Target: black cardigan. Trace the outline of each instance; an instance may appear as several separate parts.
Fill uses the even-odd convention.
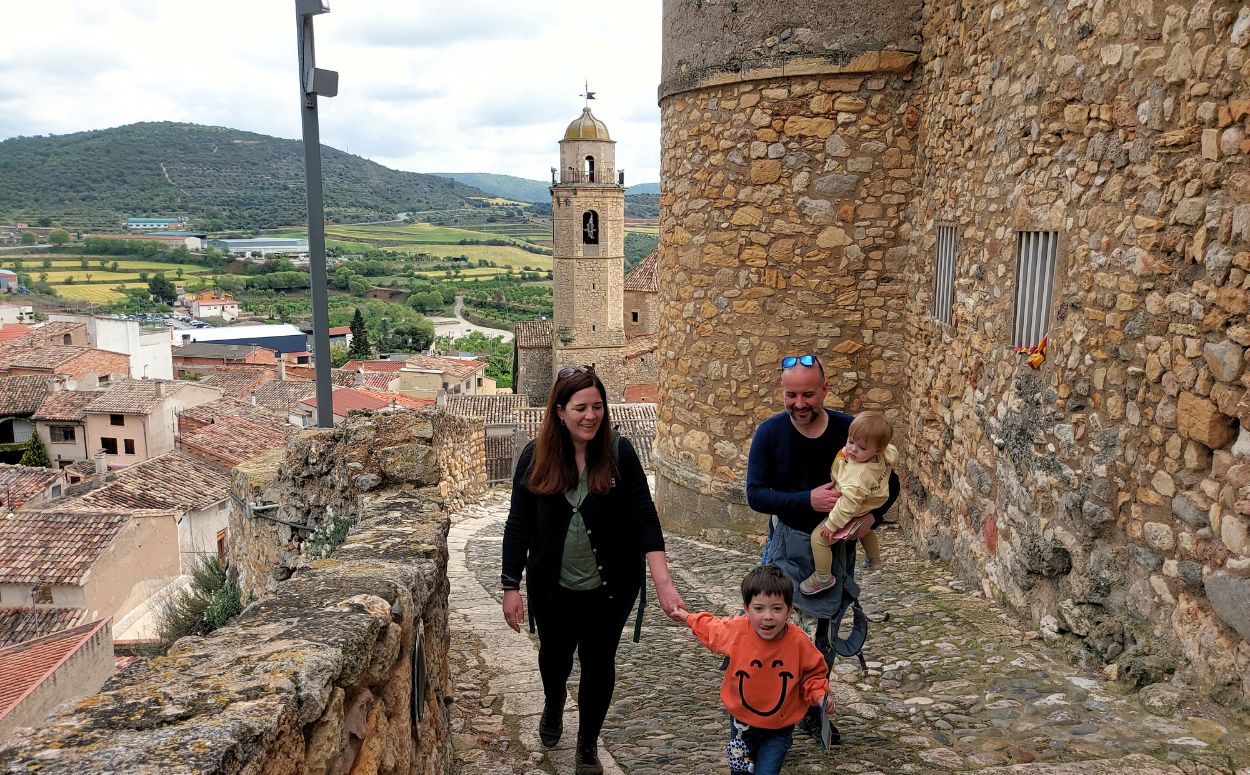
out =
[[[643,581],[644,566],[640,556],[652,551],[663,551],[665,547],[659,520],[640,461],[628,439],[620,437],[618,447],[617,474],[611,489],[603,494],[588,493],[580,509],[608,598],[624,604],[634,600]],[[514,474],[510,509],[503,537],[501,582],[504,589],[518,589],[523,567],[528,579],[528,593],[532,601],[550,596],[558,585],[566,534],[572,517],[572,509],[563,492],[550,495],[535,495],[524,485],[534,452],[532,441],[521,454]]]

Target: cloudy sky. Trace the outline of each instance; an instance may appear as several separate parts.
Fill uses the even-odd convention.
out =
[[[630,183],[658,181],[659,115],[656,99],[660,62],[660,0],[625,2],[558,0],[519,2],[509,0],[330,0],[331,12],[315,19],[317,65],[340,73],[339,97],[319,101],[321,142],[397,169],[421,172],[493,172],[543,180],[558,161],[558,142],[566,125],[580,114],[584,79],[598,98],[590,104],[617,142],[617,162]],[[231,127],[287,138],[301,137],[293,0],[0,0],[0,29],[7,31],[0,52],[0,136],[61,134],[144,121],[179,121]]]

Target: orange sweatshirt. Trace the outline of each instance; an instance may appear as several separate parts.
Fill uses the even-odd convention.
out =
[[[827,664],[807,634],[792,623],[788,623],[780,635],[772,640],[765,640],[756,634],[746,616],[720,617],[704,612],[689,615],[687,624],[699,640],[712,652],[729,656],[729,664],[725,671],[720,694],[722,701],[732,716],[747,725],[763,729],[777,729],[800,721],[809,706],[820,704],[829,687]]]

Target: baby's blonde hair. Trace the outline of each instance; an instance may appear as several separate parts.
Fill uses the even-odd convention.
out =
[[[848,431],[848,438],[864,446],[882,450],[891,442],[894,430],[882,412],[872,410],[860,412],[850,424]]]

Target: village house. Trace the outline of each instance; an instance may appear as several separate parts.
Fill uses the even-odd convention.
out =
[[[60,608],[45,606],[36,607],[23,606],[19,607],[0,607],[0,649],[81,625],[86,622],[86,611],[79,608]]]
[[[176,541],[173,550],[182,574],[189,574],[194,567],[197,556],[207,554],[223,557],[226,548],[230,476],[224,469],[183,451],[171,451],[111,474],[106,484],[70,500],[55,505],[63,513],[89,513],[163,512],[175,528]]]
[[[274,350],[259,345],[247,344],[230,344],[198,343],[192,342],[173,348],[172,357],[176,379],[180,379],[186,376],[208,374],[220,367],[243,364],[264,365],[273,365],[278,361]]]
[[[434,399],[425,399],[397,393],[390,393],[358,388],[337,387],[333,389],[333,403],[334,425],[346,418],[348,412],[354,410],[401,410],[426,408],[435,405]],[[292,421],[298,420],[303,427],[312,427],[318,425],[318,404],[315,393],[301,400],[292,412]]]
[[[238,318],[240,314],[240,305],[230,294],[220,294],[210,291],[206,291],[197,294],[189,303],[189,308],[191,315],[197,318],[221,318],[228,322],[232,321]]]
[[[95,399],[82,410],[89,450],[103,450],[109,468],[117,468],[132,465],[173,450],[177,412],[218,399],[222,394],[220,390],[187,381],[137,380],[126,378]]]
[[[53,391],[47,392],[32,417],[36,432],[42,440],[53,463],[62,469],[74,463],[93,460],[94,451],[89,447],[85,423],[85,409],[92,402],[103,395],[102,391],[85,391],[58,389],[61,383],[55,383]],[[8,378],[13,379],[35,379],[31,378]]]
[[[0,451],[18,452],[20,446],[26,442],[34,432],[34,424],[31,419],[49,391],[47,377],[33,376],[0,377],[0,445],[7,445],[9,449],[0,446]]]
[[[263,383],[248,396],[248,400],[255,405],[286,415],[295,414],[296,418],[292,422],[302,425],[300,418],[302,414],[299,408],[300,402],[304,399],[315,394],[316,386],[311,380],[300,379],[298,380],[277,380]]]
[[[177,414],[178,434],[180,439],[196,432],[205,427],[232,417],[242,417],[261,424],[286,423],[287,410],[276,411],[256,404],[247,399],[227,395],[213,401],[183,410]]]
[[[180,450],[223,468],[228,469],[285,446],[287,440],[297,429],[284,418],[270,412],[272,418],[262,421],[256,418],[238,415],[221,418],[194,431],[179,435]]]
[[[81,325],[86,337],[85,344],[98,349],[127,354],[130,358],[130,376],[137,378],[160,379],[173,379],[174,375],[171,354],[171,342],[167,325],[154,328],[141,326],[139,321],[100,316],[88,316],[61,314],[51,314],[45,327],[52,327],[51,331],[66,330],[60,327]]]
[[[496,392],[495,380],[485,376],[486,363],[482,361],[436,356],[415,355],[410,357],[397,373],[399,379],[393,383],[395,391],[420,398],[435,399],[441,393],[466,394],[492,394]]]

